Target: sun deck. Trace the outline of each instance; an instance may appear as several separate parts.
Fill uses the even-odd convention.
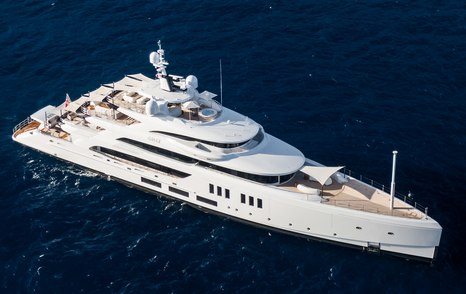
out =
[[[165,115],[167,115],[191,121],[206,122],[210,121],[217,117],[221,108],[216,101],[202,98],[195,101],[193,100],[189,100],[184,103],[167,103],[167,109]],[[145,114],[146,112],[146,105],[150,99],[140,94],[137,90],[127,91],[121,90],[111,95],[110,96],[110,100],[114,105],[140,113]],[[174,94],[179,93],[179,95],[185,95],[183,91],[180,91],[171,93]],[[200,97],[208,97],[208,94],[203,93]],[[220,110],[215,110],[216,108]]]

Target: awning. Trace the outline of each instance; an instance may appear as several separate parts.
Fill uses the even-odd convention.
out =
[[[111,93],[112,89],[109,88],[104,86],[100,86],[100,87],[93,91],[89,93],[89,98],[92,100],[97,99],[101,100],[105,97]]]
[[[344,167],[344,166],[335,167],[317,166],[307,166],[307,165],[303,167],[302,166],[301,171],[314,179],[318,182],[323,186],[328,179],[335,173]]]
[[[51,118],[53,116],[55,116],[56,108],[53,106],[49,105],[37,111],[30,116],[32,119],[41,123],[43,123],[46,121],[46,117],[47,115],[47,120]]]
[[[182,104],[183,107],[187,109],[193,109],[198,108],[200,107],[198,103],[192,100],[188,101]]]
[[[152,79],[140,73],[137,74],[127,75],[129,77],[135,78],[141,81],[151,82],[155,80],[153,79]]]
[[[74,101],[72,102],[65,107],[65,110],[68,111],[75,112],[81,107],[82,103],[76,102],[78,101]]]

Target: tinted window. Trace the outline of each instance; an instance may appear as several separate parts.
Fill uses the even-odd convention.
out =
[[[181,190],[177,188],[171,187],[170,185],[169,190],[170,191],[186,197],[189,197],[189,192]]]
[[[162,155],[169,158],[187,163],[197,163],[202,166],[217,170],[226,173],[239,177],[253,181],[265,184],[272,184],[283,183],[287,181],[293,177],[294,173],[286,175],[280,176],[269,176],[257,175],[239,171],[233,170],[226,168],[210,163],[198,160],[194,158],[184,155],[168,150],[148,144],[127,138],[119,138],[119,140],[132,145],[154,153]],[[264,135],[261,129],[258,133],[252,140],[263,140]]]
[[[142,177],[141,180],[142,182],[147,183],[160,188],[161,187],[161,183],[154,181],[153,180]]]
[[[217,202],[213,200],[208,199],[204,197],[198,195],[197,197],[196,195],[196,199],[201,202],[202,202],[215,206],[217,206]]]
[[[119,138],[118,140],[129,144],[143,149],[157,154],[163,155],[170,158],[180,161],[188,163],[195,163],[198,161],[195,159],[187,156],[168,150],[148,144],[127,138]]]
[[[254,198],[251,196],[249,196],[249,204],[250,206],[254,206]]]
[[[185,173],[153,162],[146,160],[124,153],[111,149],[99,146],[90,147],[90,149],[99,153],[104,154],[110,157],[115,158],[126,160],[140,165],[160,171],[171,175],[184,178],[190,176],[190,174]]]

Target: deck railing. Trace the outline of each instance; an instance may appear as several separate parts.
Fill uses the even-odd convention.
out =
[[[343,174],[358,180],[384,192],[390,194],[390,187],[379,183],[360,174],[358,174],[348,169],[344,168],[343,170]],[[422,205],[415,201],[413,196],[411,192],[406,195],[400,193],[395,191],[394,196],[415,208],[419,210],[424,212],[427,217],[428,207]]]
[[[357,210],[374,213],[387,215],[403,215],[404,217],[415,218],[419,218],[419,214],[416,213],[412,214],[408,213],[410,212],[403,213],[405,214],[399,213],[397,214],[396,211],[377,207],[378,206],[360,204],[356,204],[346,200],[332,200],[326,199],[325,202],[327,202],[336,206],[348,208],[355,210]]]
[[[29,117],[28,117],[22,121],[14,127],[13,132],[14,135],[18,130],[20,130],[26,126],[31,122],[34,121]]]

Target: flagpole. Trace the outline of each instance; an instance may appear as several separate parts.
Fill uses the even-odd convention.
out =
[[[222,83],[223,85],[222,78],[222,64],[221,59],[219,59],[220,75],[220,97],[221,103],[220,103],[223,107],[223,88]]]
[[[396,160],[396,156],[398,152],[395,149],[393,152],[392,175],[392,177],[390,193],[390,209],[392,210],[394,206],[395,188],[395,178]]]

